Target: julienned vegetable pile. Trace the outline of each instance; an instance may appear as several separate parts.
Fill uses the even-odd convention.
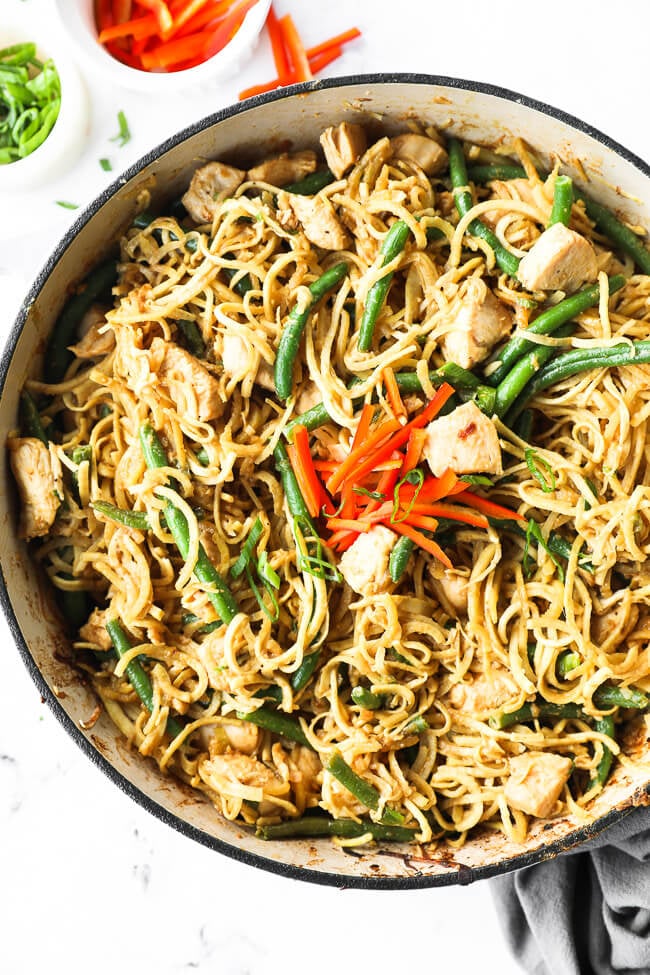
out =
[[[113,57],[132,68],[153,72],[172,72],[190,69],[207,61],[225,48],[235,36],[258,0],[139,0],[94,0],[99,42]],[[341,55],[343,46],[360,35],[358,28],[350,29],[306,50],[290,13],[278,19],[272,6],[266,21],[278,77],[271,82],[248,89],[240,94],[241,98],[271,90],[282,85],[308,80],[321,71]]]
[[[226,817],[254,827],[260,837],[327,836],[344,843],[462,841],[482,824],[523,843],[531,819],[588,814],[618,758],[633,763],[625,732],[631,718],[649,708],[648,598],[644,581],[650,546],[647,391],[650,359],[650,255],[636,231],[577,189],[556,163],[545,173],[535,153],[519,141],[496,150],[462,143],[423,124],[370,141],[357,120],[324,129],[319,154],[308,148],[243,162],[217,160],[200,166],[181,200],[139,214],[114,255],[92,272],[61,312],[46,351],[42,378],[29,380],[21,398],[21,431],[8,444],[22,503],[21,531],[56,588],[72,634],[75,661],[130,744],[206,795]]]
[[[0,164],[9,164],[27,157],[46,141],[56,122],[60,108],[61,96],[59,76],[52,60],[42,62],[36,55],[35,43],[26,42],[0,49]]]

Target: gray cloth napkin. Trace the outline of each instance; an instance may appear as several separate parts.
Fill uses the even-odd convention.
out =
[[[498,914],[511,950],[528,975],[650,975],[650,808],[638,808],[590,842],[553,859],[490,881]]]

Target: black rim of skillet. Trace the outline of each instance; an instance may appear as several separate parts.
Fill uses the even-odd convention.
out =
[[[147,811],[185,836],[238,861],[286,877],[334,887],[374,890],[401,890],[465,884],[524,868],[554,857],[593,838],[633,811],[634,807],[614,808],[594,822],[533,851],[510,857],[497,863],[474,868],[464,866],[440,875],[426,876],[417,872],[411,877],[352,876],[298,867],[248,852],[206,833],[167,810],[135,786],[104,758],[66,712],[49,687],[31,655],[13,610],[4,575],[0,567],[0,601],[10,629],[26,667],[45,701],[71,737],[91,761],[106,774],[111,781]],[[180,143],[215,124],[253,108],[299,94],[324,89],[363,85],[426,85],[473,91],[517,103],[558,120],[590,136],[650,177],[650,166],[640,158],[600,131],[579,119],[553,107],[513,91],[485,83],[434,75],[401,73],[379,73],[325,79],[294,85],[229,106],[191,125],[150,151],[107,187],[83,212],[68,230],[37,276],[23,304],[6,342],[0,361],[0,396],[3,392],[17,342],[31,307],[69,245],[100,208],[146,166]]]

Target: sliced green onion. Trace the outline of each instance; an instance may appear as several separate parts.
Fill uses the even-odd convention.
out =
[[[531,474],[538,482],[541,488],[544,493],[552,493],[556,488],[556,478],[551,466],[547,461],[539,456],[534,448],[528,447],[524,452],[525,462]]]
[[[105,158],[100,158],[99,162],[100,166],[103,170],[107,172],[112,171],[112,164],[108,158],[104,157]]]
[[[121,147],[127,144],[131,140],[131,135],[128,123],[124,113],[121,109],[117,115],[119,130],[116,136],[112,137],[110,141],[115,142]]]
[[[263,532],[263,525],[259,515],[255,521],[236,561],[231,568],[230,573],[233,578],[239,578],[245,571],[251,559],[253,551],[259,540]]]
[[[70,201],[60,200],[55,201],[57,205],[65,209],[74,210],[79,208],[79,205]]]
[[[522,564],[525,578],[529,578],[532,573],[532,560],[529,554],[529,549],[531,542],[541,546],[551,559],[557,570],[560,581],[563,583],[565,578],[564,569],[559,558],[552,550],[548,543],[544,538],[539,524],[532,518],[528,521]]]
[[[410,514],[416,502],[424,483],[424,473],[422,469],[417,468],[407,473],[403,478],[401,478],[395,486],[393,494],[393,510],[390,519],[391,523],[401,522],[406,520]],[[409,503],[406,511],[401,518],[397,517],[400,501],[399,493],[401,486],[406,483],[414,485],[416,489]]]

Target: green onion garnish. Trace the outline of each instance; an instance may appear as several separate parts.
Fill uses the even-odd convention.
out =
[[[131,139],[131,135],[128,123],[124,113],[121,109],[117,115],[119,130],[118,134],[116,136],[112,137],[110,141],[115,142],[121,147],[127,144]]]

